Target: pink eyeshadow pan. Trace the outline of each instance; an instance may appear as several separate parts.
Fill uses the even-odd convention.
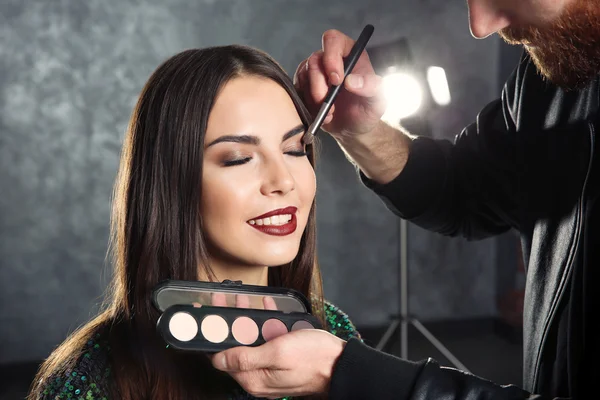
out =
[[[232,326],[232,333],[234,338],[240,343],[245,345],[249,345],[253,343],[258,339],[259,331],[257,324],[249,317],[238,317],[234,322]]]
[[[288,333],[288,330],[285,324],[281,321],[273,318],[268,320],[263,324],[262,329],[262,335],[265,341],[271,340],[283,334]]]
[[[295,322],[292,327],[292,331],[294,331],[304,329],[314,329],[314,326],[308,322],[304,320],[300,320],[300,321]]]
[[[201,330],[203,335],[205,339],[213,343],[222,343],[228,337],[229,333],[229,328],[227,323],[224,318],[218,315],[207,315],[202,321],[201,326]]]

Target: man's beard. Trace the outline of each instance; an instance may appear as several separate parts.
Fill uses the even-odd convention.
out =
[[[558,19],[543,26],[511,26],[500,31],[499,35],[510,44],[524,44],[534,63],[541,74],[555,84],[565,89],[579,89],[600,73],[600,0],[574,0],[564,11]]]

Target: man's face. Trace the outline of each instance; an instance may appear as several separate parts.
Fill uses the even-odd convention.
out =
[[[470,25],[473,36],[482,38],[496,32],[506,41],[511,44],[523,44],[542,75],[554,83],[566,89],[579,88],[600,72],[600,0],[468,0]]]

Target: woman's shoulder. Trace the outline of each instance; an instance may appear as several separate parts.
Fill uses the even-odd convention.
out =
[[[96,400],[107,399],[111,372],[109,359],[110,351],[107,328],[100,328],[81,338],[82,342],[70,356],[58,365],[50,369],[47,380],[39,387],[36,399],[61,399],[65,398],[76,399],[92,399]]]
[[[360,334],[346,313],[329,301],[325,300],[324,305],[325,317],[328,331],[334,335],[344,340],[348,340],[353,337],[362,340]]]

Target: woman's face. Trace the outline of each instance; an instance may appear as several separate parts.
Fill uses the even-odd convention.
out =
[[[247,76],[231,80],[221,89],[209,117],[204,146],[201,211],[203,232],[208,242],[211,266],[215,271],[227,268],[239,269],[254,266],[276,266],[288,263],[296,257],[316,191],[315,173],[306,155],[302,135],[305,130],[293,103],[286,91],[275,82],[261,77]]]

